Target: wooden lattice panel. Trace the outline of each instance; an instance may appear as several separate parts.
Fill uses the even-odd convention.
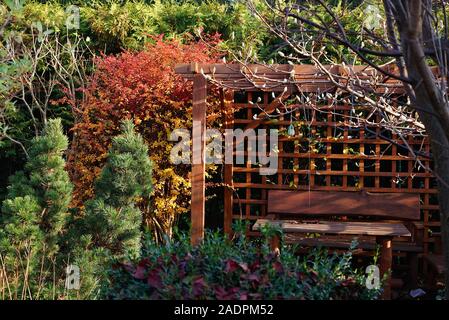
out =
[[[225,165],[225,183],[233,186],[234,192],[227,188],[225,200],[225,230],[229,233],[233,220],[242,218],[253,221],[266,214],[267,191],[271,189],[298,190],[347,191],[392,192],[419,193],[421,198],[421,223],[424,230],[424,253],[435,250],[433,244],[439,235],[439,218],[436,183],[435,178],[421,167],[399,137],[379,127],[354,128],[349,125],[348,118],[355,112],[370,112],[353,104],[337,104],[329,108],[329,100],[316,101],[313,107],[301,105],[290,115],[277,117],[273,120],[254,120],[254,115],[273,106],[273,94],[266,92],[235,92],[233,102],[232,95],[227,94],[226,128],[279,129],[278,158],[278,172],[271,176],[260,176],[258,164],[247,161],[242,165]],[[425,166],[432,167],[430,159],[424,155],[431,153],[427,138],[410,135],[405,142],[416,150],[421,150],[423,156],[417,157]],[[294,125],[295,136],[286,135],[288,126]]]

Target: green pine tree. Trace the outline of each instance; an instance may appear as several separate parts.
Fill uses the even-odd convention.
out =
[[[121,258],[127,255],[138,256],[140,252],[142,218],[142,214],[136,203],[143,197],[149,197],[152,189],[152,164],[148,155],[148,148],[140,134],[135,133],[133,122],[127,119],[122,125],[122,134],[114,138],[108,154],[107,161],[95,185],[95,198],[85,204],[86,214],[84,221],[92,240],[96,247],[100,247],[108,250],[114,258]]]
[[[73,221],[67,235],[67,242],[73,263],[79,267],[81,274],[80,289],[74,298],[95,298],[102,297],[109,285],[109,272],[112,263],[127,256],[136,257],[140,254],[141,238],[142,214],[137,205],[140,199],[150,196],[152,189],[152,165],[148,155],[148,149],[142,137],[135,132],[133,123],[125,120],[122,125],[122,134],[114,138],[108,154],[106,163],[95,185],[95,197],[85,203],[84,214]],[[70,298],[72,293],[68,292]]]
[[[29,158],[23,171],[17,173],[10,178],[11,185],[8,189],[8,195],[2,206],[2,212],[0,216],[0,266],[6,274],[11,276],[9,287],[11,297],[20,298],[35,298],[42,290],[46,277],[52,275],[58,259],[59,248],[67,219],[69,205],[73,188],[68,175],[64,169],[65,165],[63,154],[68,145],[68,140],[63,132],[60,119],[49,120],[41,136],[33,139],[29,154]],[[12,278],[18,280],[13,283]]]

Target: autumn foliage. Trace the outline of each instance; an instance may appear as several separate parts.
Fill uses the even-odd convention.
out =
[[[73,206],[81,209],[84,202],[94,196],[93,184],[105,162],[107,151],[110,146],[112,138],[119,133],[121,120],[129,118],[133,119],[136,129],[144,138],[148,146],[150,156],[154,163],[153,174],[154,191],[150,202],[142,201],[141,208],[145,213],[146,222],[159,234],[170,231],[177,215],[187,211],[189,207],[190,184],[188,178],[190,168],[186,166],[174,165],[169,162],[169,155],[173,143],[168,141],[168,135],[176,128],[191,128],[191,111],[192,89],[191,84],[174,73],[174,68],[177,63],[202,62],[217,62],[218,54],[215,49],[218,43],[218,36],[210,38],[207,42],[196,42],[182,43],[176,40],[163,40],[162,36],[154,38],[154,42],[141,52],[125,52],[117,56],[104,56],[96,59],[96,70],[84,95],[83,102],[77,108],[77,122],[73,129],[73,141],[68,160],[68,170],[75,186]]]

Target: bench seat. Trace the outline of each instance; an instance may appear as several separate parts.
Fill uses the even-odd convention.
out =
[[[306,223],[293,220],[280,220],[258,219],[252,228],[255,230],[260,230],[264,225],[269,224],[280,226],[284,232],[305,233],[335,234],[354,235],[383,236],[406,237],[411,237],[411,233],[404,225],[399,223],[377,222],[364,222],[352,221],[348,222],[330,221],[318,221],[314,223]]]
[[[349,249],[351,245],[352,241],[349,239],[345,240],[337,239],[333,239],[325,237],[313,238],[308,238],[295,234],[289,233],[284,236],[285,243],[290,244],[298,244],[304,247],[326,247],[345,250]],[[423,247],[417,244],[408,242],[393,242],[392,250],[396,252],[400,252],[423,253]],[[359,240],[358,243],[357,248],[369,251],[375,250],[377,245],[374,240]]]

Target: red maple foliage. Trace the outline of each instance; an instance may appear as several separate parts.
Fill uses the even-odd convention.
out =
[[[188,168],[169,164],[169,154],[172,143],[168,142],[168,135],[174,128],[190,128],[192,89],[191,84],[174,73],[174,66],[179,63],[202,62],[206,63],[217,62],[220,53],[216,50],[219,40],[219,36],[213,36],[207,41],[182,43],[176,40],[165,40],[160,36],[153,38],[155,42],[140,52],[124,52],[117,56],[103,56],[96,59],[96,69],[84,94],[83,102],[77,106],[77,122],[73,129],[73,140],[68,159],[68,169],[75,187],[73,206],[81,209],[84,202],[93,196],[93,183],[100,172],[113,136],[118,134],[121,120],[128,118],[133,118],[137,129],[147,142],[154,165],[153,173],[155,189],[150,208],[146,208],[155,215],[163,217],[162,222],[166,220],[167,226],[160,226],[169,228],[175,215],[188,209],[189,196]]]

